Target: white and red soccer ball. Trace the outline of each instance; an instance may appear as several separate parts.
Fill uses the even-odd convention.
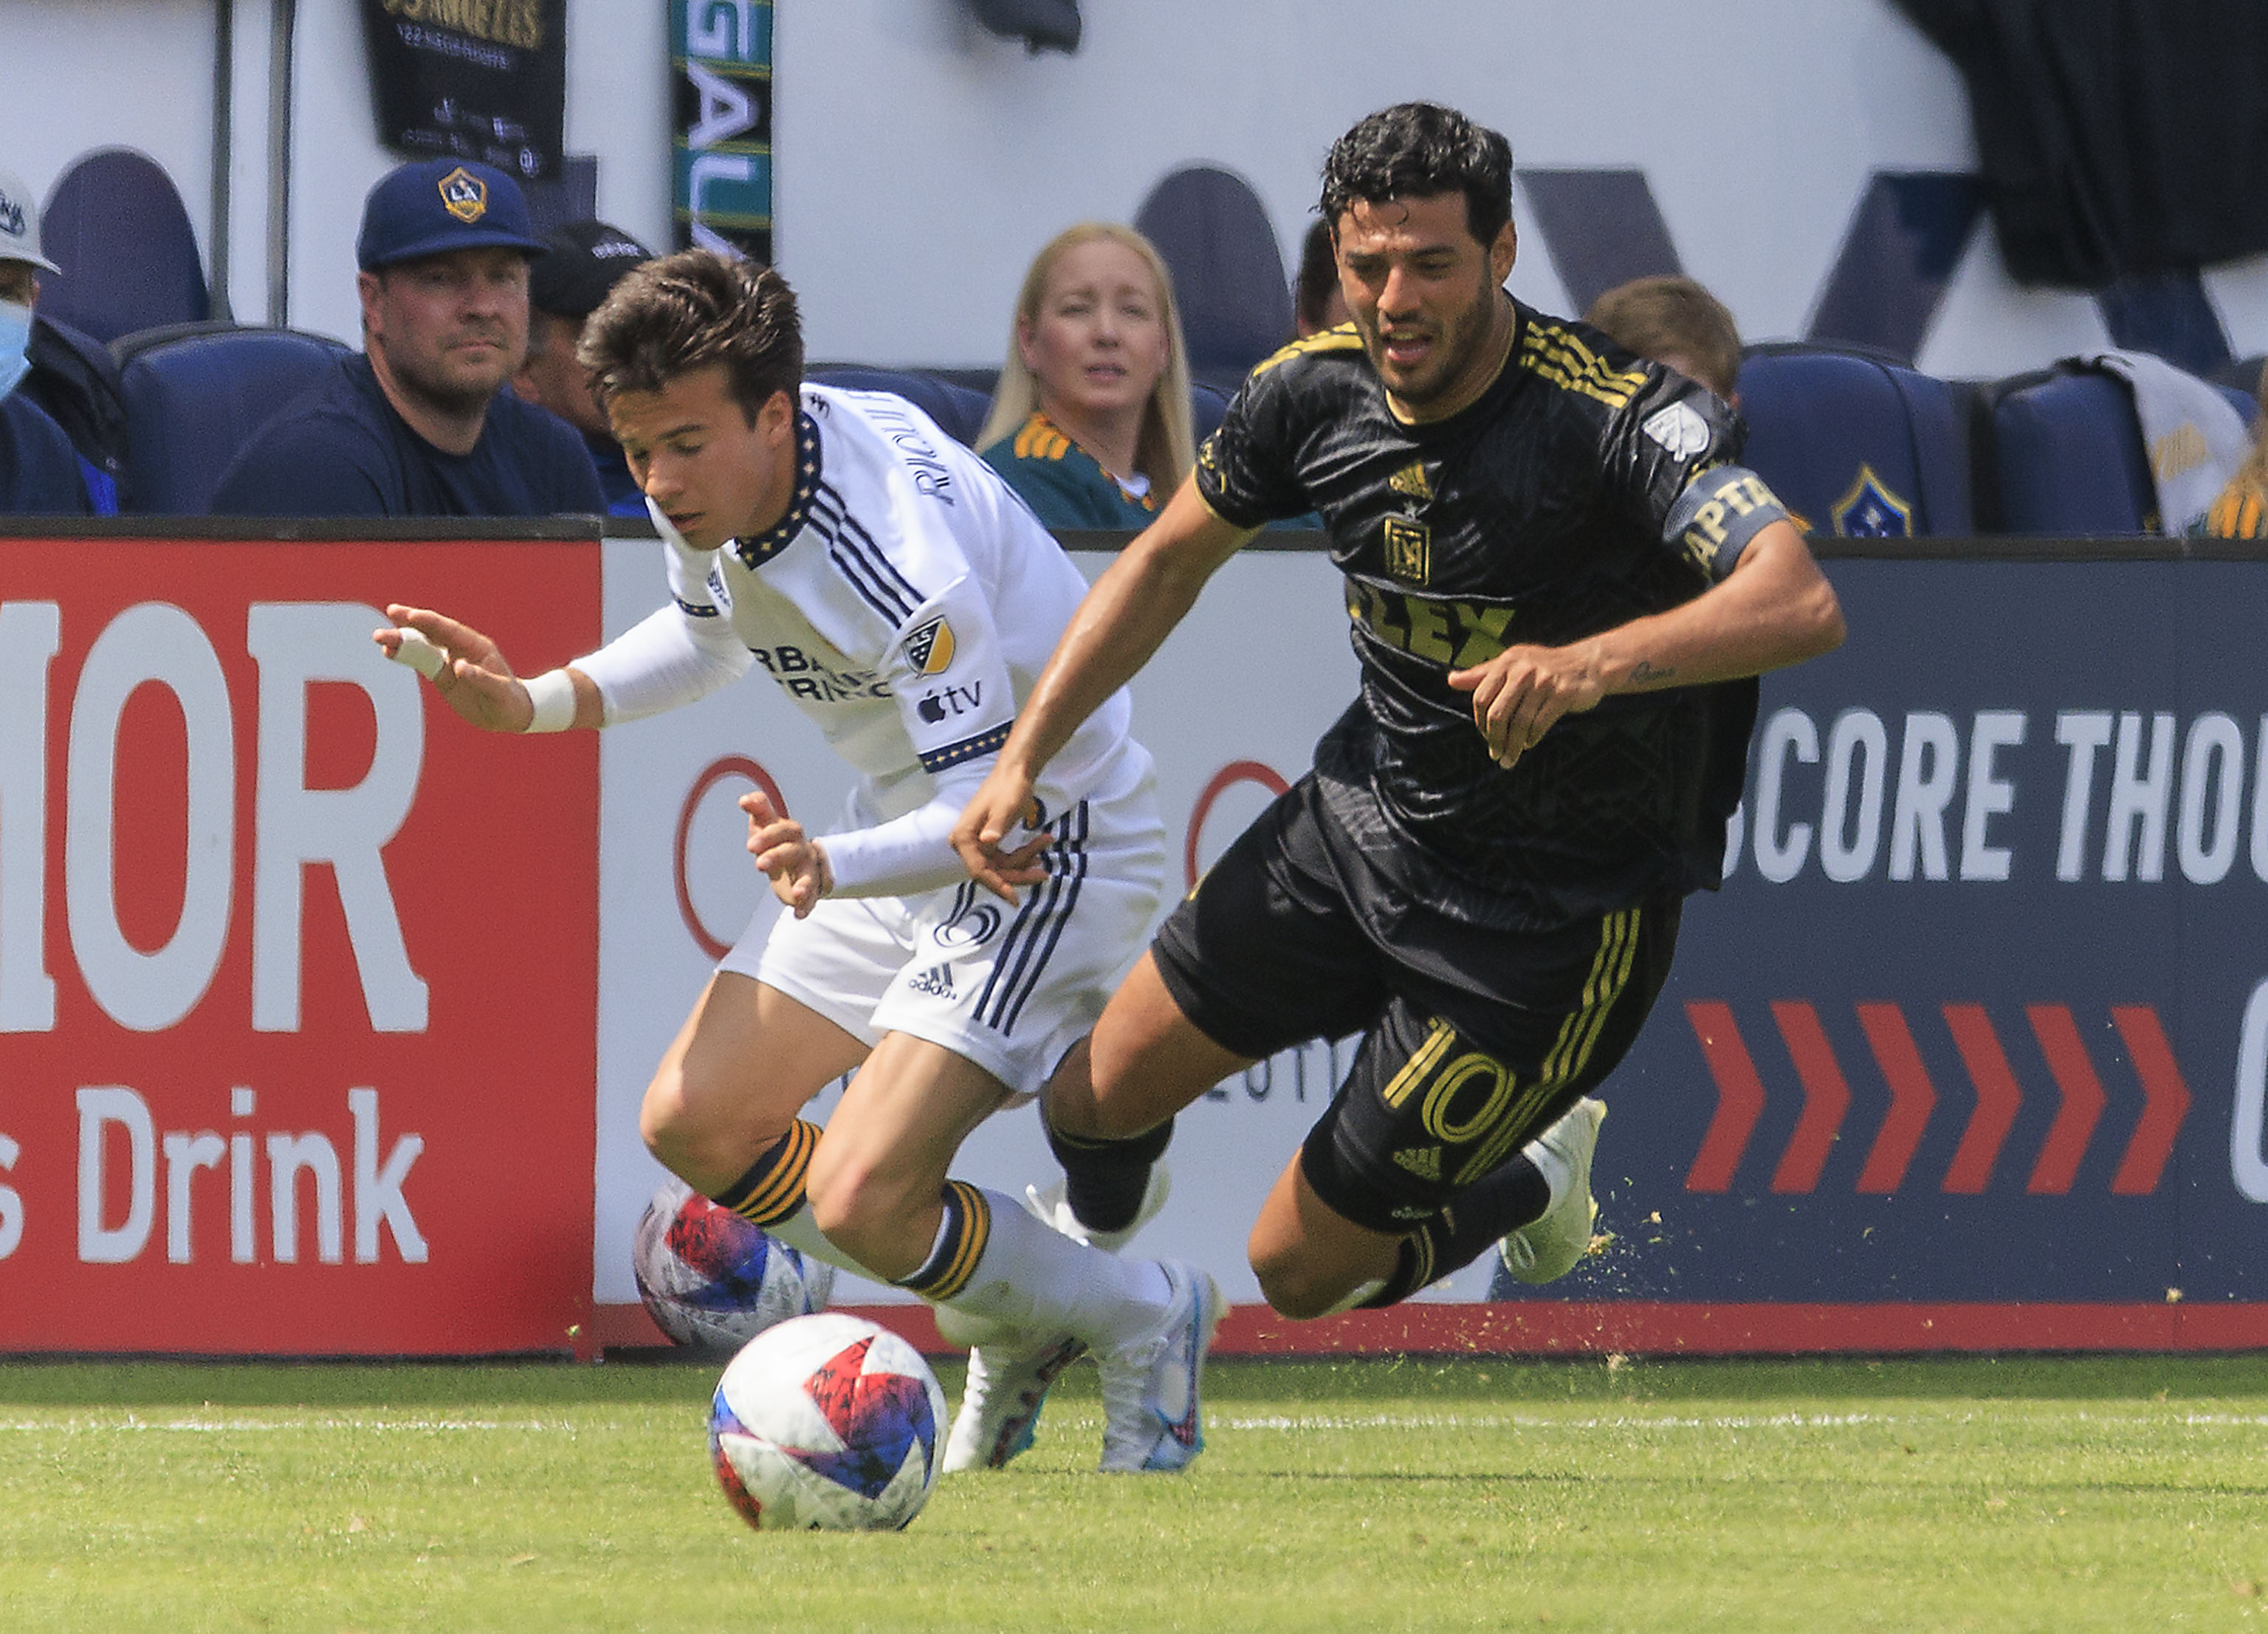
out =
[[[712,1398],[709,1438],[713,1466],[728,1500],[750,1525],[760,1529],[888,1530],[902,1528],[919,1513],[934,1484],[947,1423],[944,1396],[932,1369],[909,1343],[872,1321],[842,1312],[792,1319],[766,1330],[747,1343],[726,1368]]]
[[[725,1354],[777,1323],[823,1309],[832,1291],[834,1269],[802,1254],[672,1177],[654,1195],[633,1234],[633,1272],[642,1299],[659,1328],[676,1344]]]

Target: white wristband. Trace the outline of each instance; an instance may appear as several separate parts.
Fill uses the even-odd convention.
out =
[[[571,678],[566,670],[555,668],[523,682],[533,708],[532,718],[523,731],[531,733],[554,733],[571,728],[576,714],[576,693]]]

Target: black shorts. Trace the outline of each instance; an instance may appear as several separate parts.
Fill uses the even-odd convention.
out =
[[[1348,1219],[1378,1232],[1407,1233],[1438,1214],[1462,1189],[1503,1165],[1610,1071],[1632,1044],[1668,975],[1683,902],[1674,894],[1546,932],[1524,933],[1471,925],[1427,907],[1371,869],[1322,810],[1310,777],[1281,797],[1228,850],[1160,928],[1152,951],[1161,977],[1185,1017],[1222,1048],[1257,1060],[1314,1038],[1366,1034],[1348,1078],[1303,1145],[1302,1168],[1322,1200]]]

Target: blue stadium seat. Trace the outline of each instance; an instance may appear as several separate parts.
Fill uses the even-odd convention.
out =
[[[1196,441],[1202,443],[1220,423],[1225,416],[1230,400],[1230,394],[1201,381],[1192,383],[1192,433]]]
[[[1883,360],[1845,351],[1789,347],[1758,349],[1745,359],[1736,384],[1750,431],[1744,458],[1815,534],[1852,536],[1967,535],[1973,531],[1968,414],[1963,388]]]
[[[136,331],[209,319],[210,298],[195,238],[180,195],[158,161],[136,151],[121,147],[95,150],[75,161],[53,185],[41,212],[42,248],[63,272],[42,276],[40,312],[106,342]]]
[[[206,324],[181,326],[126,337],[117,347],[127,416],[127,491],[123,509],[133,514],[202,515],[223,471],[255,431],[350,350],[335,340],[293,330]]]
[[[990,404],[985,394],[923,372],[850,365],[825,366],[810,372],[808,378],[816,383],[850,389],[889,392],[906,398],[931,416],[946,432],[965,445],[972,445],[986,418]]]
[[[2056,371],[2013,378],[1990,392],[1993,479],[1997,488],[1997,531],[2072,537],[2142,534],[2158,531],[2158,507],[2154,483],[2128,388],[2106,372]]]
[[[1155,247],[1171,271],[1192,375],[1210,384],[1232,392],[1251,368],[1293,336],[1294,322],[1284,259],[1263,206],[1248,182],[1223,169],[1195,166],[1174,172],[1160,182],[1136,214],[1134,224]]]

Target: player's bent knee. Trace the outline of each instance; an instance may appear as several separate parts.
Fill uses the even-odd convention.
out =
[[[1255,1254],[1250,1262],[1266,1303],[1279,1314],[1292,1320],[1310,1320],[1333,1312],[1344,1296],[1344,1278],[1318,1277],[1315,1267],[1296,1254]]]

